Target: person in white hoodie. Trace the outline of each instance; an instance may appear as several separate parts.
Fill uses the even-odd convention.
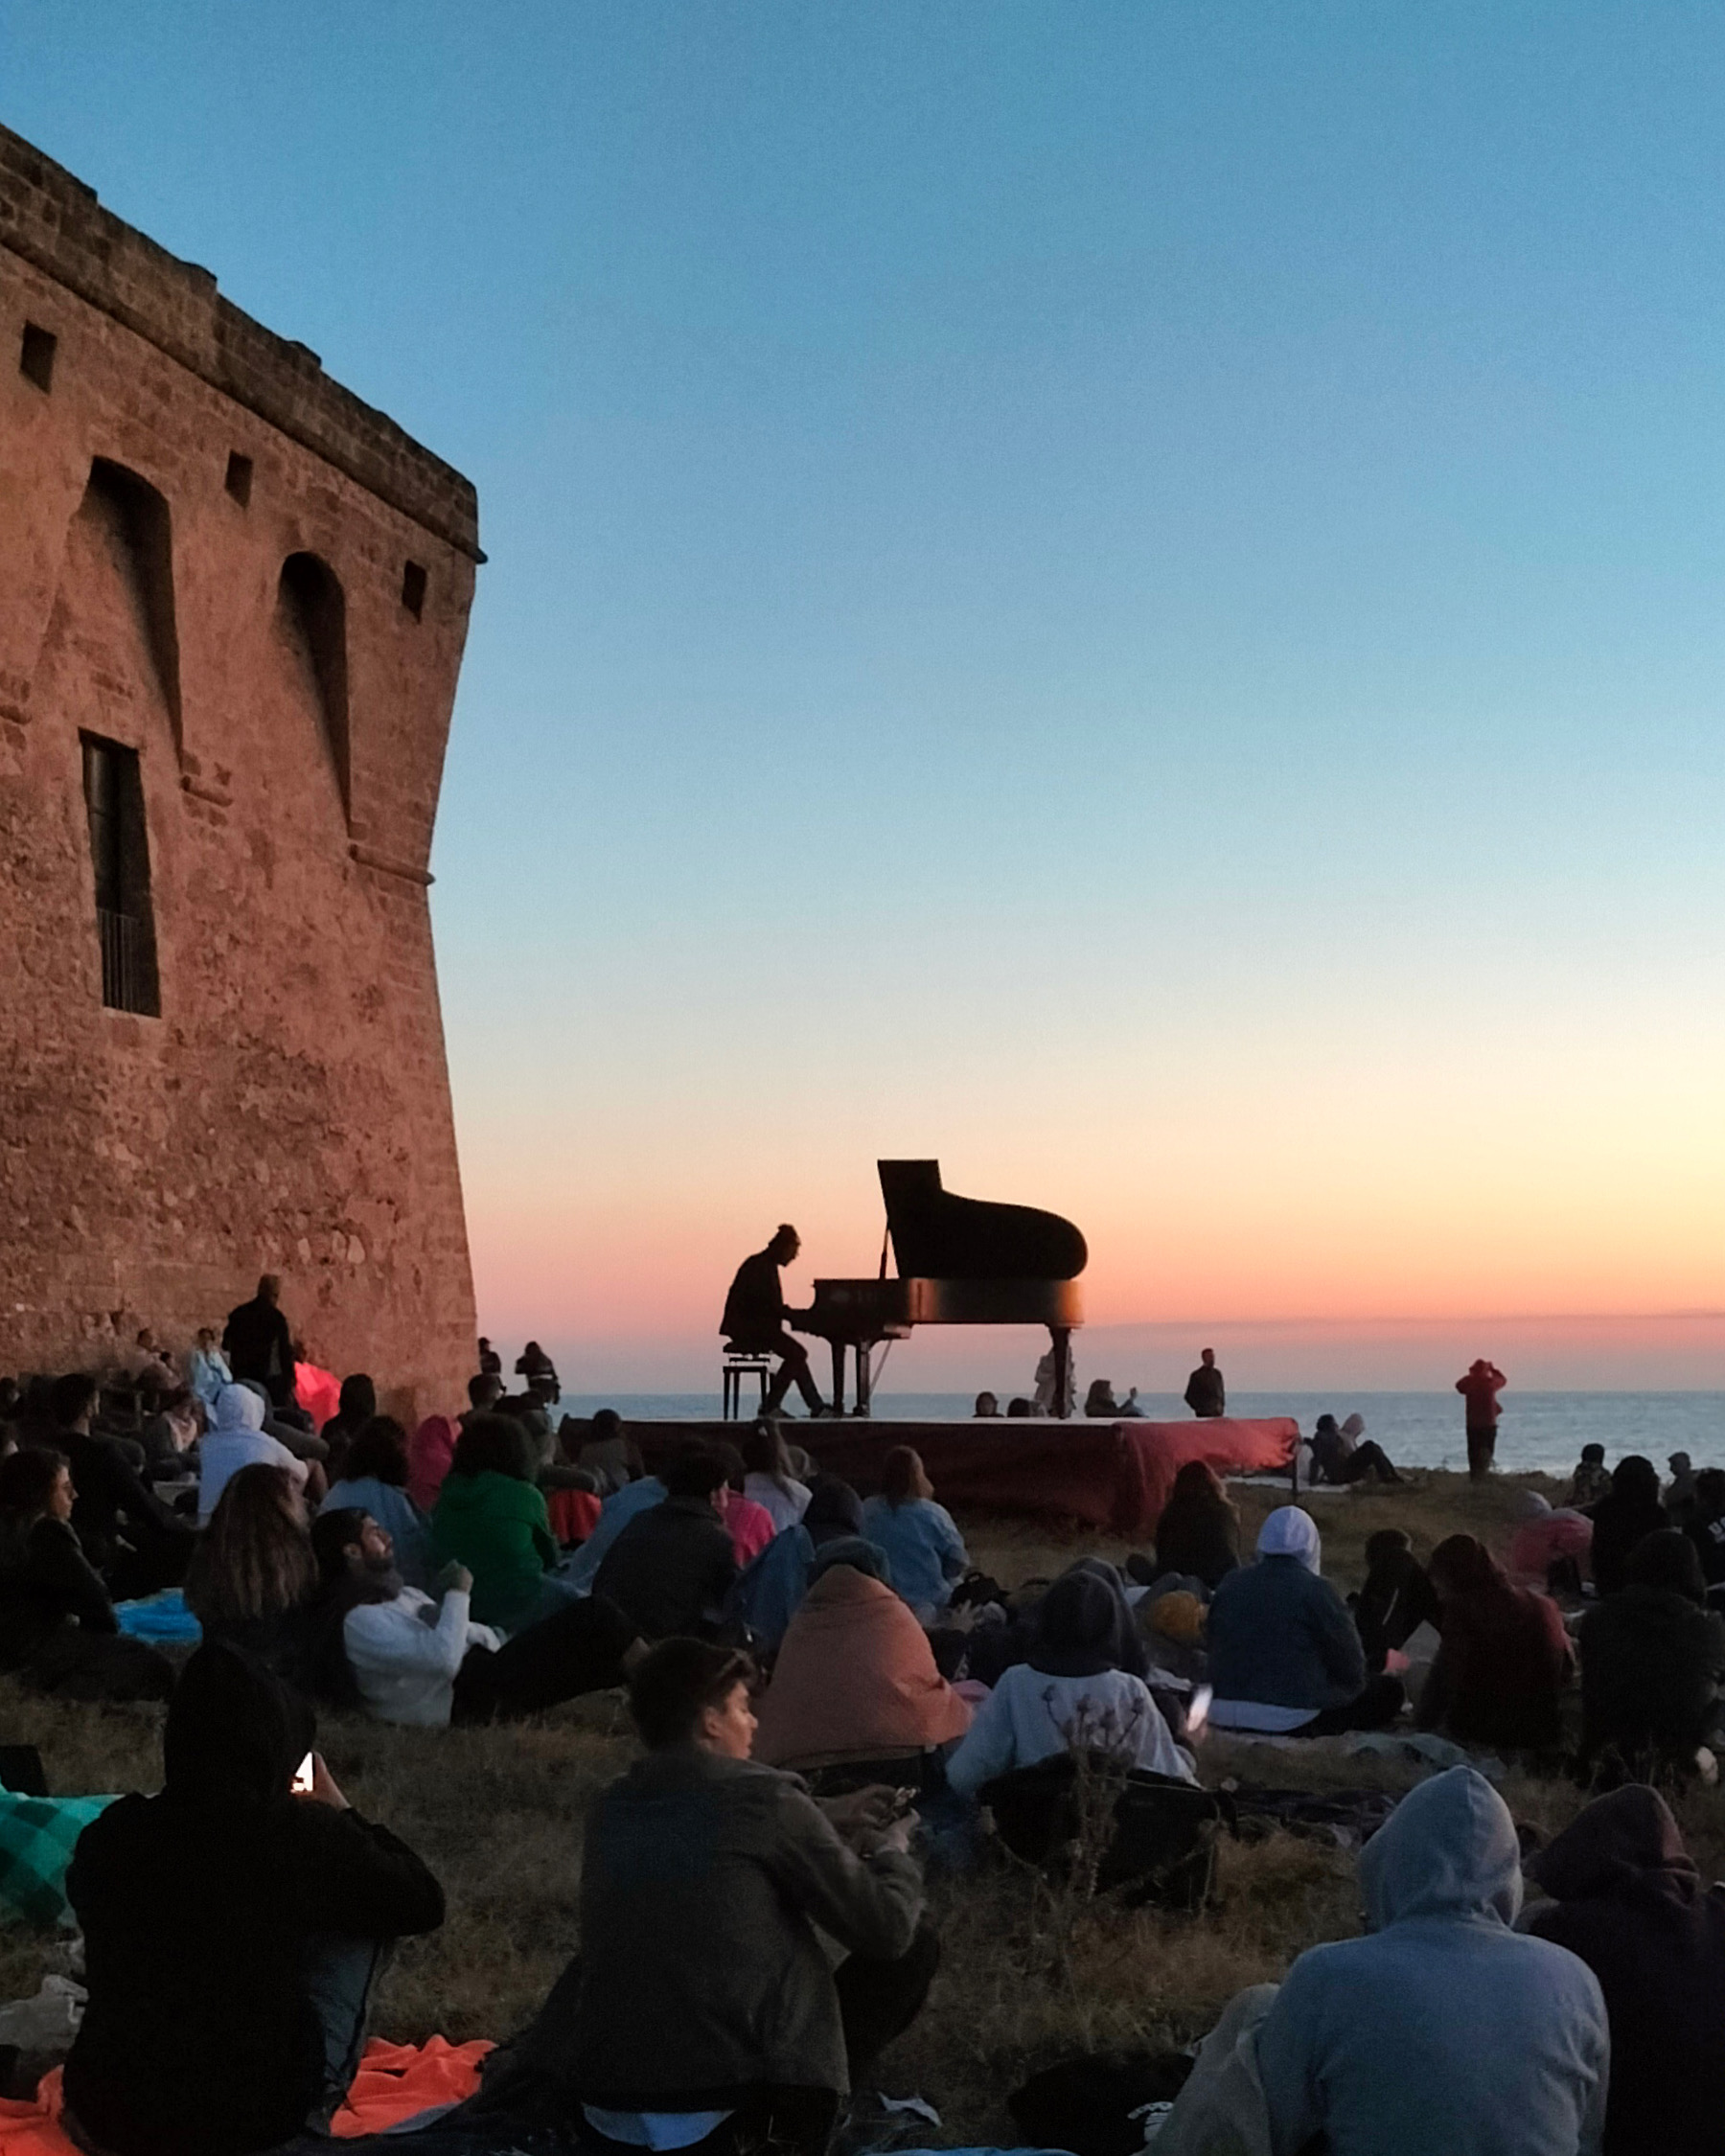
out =
[[[1111,1651],[1116,1632],[1116,1605],[1105,1582],[1093,1572],[1073,1569],[1053,1583],[1038,1609],[1038,1642],[1027,1661],[1005,1669],[946,1766],[949,1786],[961,1797],[973,1797],[988,1780],[1071,1749],[1109,1752],[1133,1767],[1195,1783],[1193,1760],[1178,1745],[1143,1680],[1116,1666]]]
[[[217,1395],[213,1424],[199,1442],[199,1525],[207,1526],[226,1483],[244,1466],[260,1464],[281,1467],[290,1475],[297,1490],[305,1491],[310,1473],[309,1466],[263,1430],[266,1411],[264,1396],[242,1383],[225,1385]]]
[[[471,1618],[472,1572],[458,1564],[448,1568],[442,1601],[402,1582],[391,1537],[369,1514],[356,1507],[322,1511],[310,1529],[322,1585],[313,1619],[312,1684],[331,1705],[357,1707],[376,1719],[407,1726],[441,1727],[537,1712],[588,1690],[618,1685],[645,1648],[614,1604],[597,1594],[569,1605],[511,1638]]]

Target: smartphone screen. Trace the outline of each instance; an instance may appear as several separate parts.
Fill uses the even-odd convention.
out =
[[[313,1787],[313,1755],[309,1751],[303,1758],[291,1780],[290,1789],[293,1794],[310,1794]]]

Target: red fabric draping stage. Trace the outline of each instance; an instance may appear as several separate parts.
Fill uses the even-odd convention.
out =
[[[841,1476],[865,1496],[879,1487],[881,1459],[895,1445],[912,1445],[922,1456],[939,1500],[947,1505],[1072,1520],[1123,1536],[1150,1536],[1180,1466],[1203,1458],[1221,1475],[1286,1471],[1299,1432],[1294,1418],[1246,1419],[1223,1418],[1177,1423],[987,1419],[957,1422],[796,1421],[785,1425],[787,1436],[811,1452],[822,1469]],[[651,1464],[661,1462],[677,1445],[695,1438],[738,1440],[747,1426],[708,1422],[631,1424]]]
[[[1293,1419],[1218,1420],[1174,1424],[1129,1421],[1032,1422],[990,1419],[959,1423],[818,1423],[794,1433],[824,1467],[866,1493],[878,1486],[880,1461],[894,1445],[912,1445],[921,1456],[941,1502],[955,1506],[1070,1519],[1121,1535],[1151,1535],[1179,1468],[1190,1459],[1205,1459],[1220,1474],[1286,1469],[1299,1429]]]

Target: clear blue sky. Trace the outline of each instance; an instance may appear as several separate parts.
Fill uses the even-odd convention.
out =
[[[1720,1277],[1725,610],[1725,13],[1703,6],[893,4],[124,5],[2,0],[0,116],[476,480],[487,550],[448,771],[434,900],[483,1317],[557,1339],[582,1376],[704,1376],[728,1267],[787,1213],[803,1224],[814,1272],[873,1270],[876,1151],[937,1152],[960,1187],[1056,1205],[1092,1230],[1095,1315],[1116,1321],[1690,1308],[1725,1302]]]

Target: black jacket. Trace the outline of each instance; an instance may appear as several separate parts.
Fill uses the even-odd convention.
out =
[[[119,1626],[104,1582],[85,1558],[75,1530],[66,1523],[46,1515],[35,1521],[27,1532],[0,1548],[0,1667],[14,1669],[25,1665],[51,1636],[75,1619],[84,1633],[113,1635]]]
[[[230,1312],[221,1342],[235,1379],[268,1384],[273,1377],[291,1391],[296,1366],[290,1329],[284,1314],[276,1304],[256,1297]],[[272,1350],[277,1369],[271,1371]]]
[[[1594,1530],[1591,1551],[1591,1568],[1600,1597],[1611,1596],[1622,1587],[1627,1560],[1645,1536],[1668,1529],[1672,1523],[1656,1500],[1642,1504],[1614,1494],[1592,1508]]]
[[[112,1439],[59,1429],[52,1441],[68,1456],[77,1499],[71,1519],[86,1556],[100,1569],[111,1565],[122,1533],[121,1515],[125,1517],[133,1546],[171,1540],[190,1551],[195,1530],[151,1492]]]
[[[314,1732],[309,1709],[246,1657],[206,1646],[189,1663],[171,1709],[164,1743],[168,1785],[159,1797],[124,1797],[83,1831],[67,1874],[67,1892],[84,1935],[89,2003],[63,2076],[67,2104],[92,2139],[118,2156],[250,2156],[296,2134],[324,2091],[325,2070],[320,2027],[304,1985],[304,1949],[313,1936],[332,1933],[380,1940],[433,1930],[444,1920],[443,1891],[420,1858],[380,1825],[288,1794],[289,1778]]]
[[[593,1582],[594,1594],[607,1595],[620,1608],[641,1637],[653,1641],[675,1636],[711,1636],[738,1572],[730,1537],[711,1504],[704,1499],[671,1497],[630,1521],[603,1559]]]
[[[784,1330],[787,1309],[784,1299],[779,1269],[769,1249],[748,1257],[738,1269],[726,1297],[720,1331],[740,1350],[763,1347],[775,1342]]]
[[[1583,1709],[1583,1753],[1590,1756],[1606,1742],[1636,1754],[1649,1748],[1669,1755],[1691,1752],[1702,1741],[1718,1677],[1725,1672],[1725,1620],[1672,1589],[1638,1583],[1625,1587],[1588,1612],[1578,1628]]]
[[[1226,1393],[1224,1377],[1220,1367],[1201,1365],[1191,1372],[1184,1397],[1185,1403],[1196,1417],[1212,1418],[1223,1416],[1226,1409]]]

